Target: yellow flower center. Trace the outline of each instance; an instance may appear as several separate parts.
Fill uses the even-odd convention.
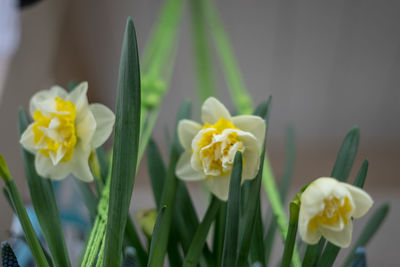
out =
[[[334,226],[342,220],[345,226],[348,222],[348,217],[347,215],[353,208],[348,197],[340,199],[335,197],[333,198],[324,200],[324,210],[319,213],[311,219],[308,225],[308,228],[313,231],[317,230],[320,224],[321,225]]]
[[[40,144],[41,148],[39,151],[46,156],[49,157],[51,152],[56,156],[60,149],[64,154],[61,160],[63,162],[70,160],[74,152],[74,148],[77,141],[75,125],[76,112],[74,103],[62,99],[58,97],[54,98],[55,106],[55,112],[48,113],[46,117],[40,110],[36,110],[33,115],[34,122],[33,126],[34,140],[35,144]]]
[[[236,132],[223,133],[226,129],[237,129],[232,122],[220,117],[220,119],[213,125],[206,123],[202,129],[211,129],[205,132],[204,132],[200,140],[197,145],[200,161],[207,177],[219,176],[228,174],[232,170],[233,161],[236,151],[244,151],[244,144],[240,141]]]

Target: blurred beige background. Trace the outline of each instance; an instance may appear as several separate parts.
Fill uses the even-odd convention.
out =
[[[296,132],[296,163],[291,196],[306,182],[318,177],[329,175],[342,140],[348,130],[356,123],[361,127],[361,141],[353,177],[365,158],[369,158],[370,166],[365,189],[370,192],[378,204],[389,200],[393,205],[387,221],[368,249],[368,260],[371,265],[396,266],[398,249],[400,213],[400,179],[398,168],[400,161],[400,36],[400,2],[371,0],[309,1],[269,0],[235,1],[218,1],[219,10],[234,47],[247,86],[256,102],[266,99],[270,93],[273,98],[268,147],[276,177],[281,177],[284,159],[284,138],[287,125],[293,125]],[[111,1],[46,0],[21,12],[21,44],[11,63],[0,105],[0,122],[1,127],[0,150],[5,156],[26,202],[30,201],[23,172],[16,127],[17,110],[20,105],[27,107],[31,94],[57,83],[65,87],[69,80],[89,80],[89,97],[91,101],[104,103],[114,108],[116,83],[121,44],[126,17],[131,14],[135,22],[140,50],[144,47],[162,1]],[[194,74],[189,12],[186,7],[181,29],[176,65],[170,90],[165,98],[154,134],[155,139],[164,147],[164,127],[172,128],[178,104],[184,99],[195,97]],[[135,210],[152,205],[146,171],[142,166],[135,184]],[[0,220],[0,240],[6,240],[12,213],[1,196],[1,215]],[[223,79],[219,77],[220,92],[218,96],[232,108]],[[215,62],[218,76],[221,76],[219,62]],[[198,104],[193,112],[198,118]],[[275,250],[275,260],[281,251]],[[194,184],[193,192],[199,188]]]

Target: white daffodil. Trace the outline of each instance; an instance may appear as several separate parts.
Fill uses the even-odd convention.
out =
[[[332,243],[340,247],[344,248],[349,246],[351,242],[352,232],[352,218],[358,218],[364,216],[371,207],[373,203],[372,199],[366,192],[359,188],[345,183],[340,182],[333,178],[323,177],[312,182],[301,195],[301,202],[299,218],[299,229],[300,235],[305,242],[309,244],[316,244],[322,236]]]
[[[20,142],[25,149],[36,155],[35,160],[35,166],[38,174],[46,178],[57,179],[62,179],[71,173],[76,177],[82,181],[89,182],[93,180],[93,176],[88,165],[88,159],[91,152],[96,148],[102,145],[108,138],[112,131],[115,117],[112,111],[104,105],[98,104],[93,104],[89,105],[86,94],[88,86],[86,81],[76,87],[72,92],[68,93],[62,88],[58,86],[54,86],[50,89],[41,91],[37,93],[31,98],[30,105],[30,111],[33,121],[28,127],[21,137]]]
[[[263,143],[265,132],[265,121],[258,116],[244,115],[232,117],[224,105],[214,98],[210,97],[204,103],[202,107],[201,114],[203,125],[190,120],[183,120],[178,123],[178,136],[181,144],[185,150],[178,161],[176,171],[176,175],[183,180],[190,181],[194,181],[203,180],[207,188],[220,199],[225,201],[228,197],[230,178],[235,154],[238,150],[243,153],[243,165],[242,182],[248,179],[254,178],[257,174],[259,168],[260,152]]]

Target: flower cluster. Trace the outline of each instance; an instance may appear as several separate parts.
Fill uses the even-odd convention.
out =
[[[87,95],[88,84],[84,82],[80,84],[69,93],[59,86],[54,86],[50,89],[41,91],[37,93],[31,98],[29,111],[32,117],[33,121],[25,131],[21,137],[20,142],[25,149],[36,155],[35,160],[35,166],[38,174],[46,178],[57,179],[62,179],[71,173],[77,178],[88,183],[94,179],[89,167],[88,159],[91,152],[105,142],[111,134],[113,128],[115,117],[112,111],[102,104],[88,104]]]

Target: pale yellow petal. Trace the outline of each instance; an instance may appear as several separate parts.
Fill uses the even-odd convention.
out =
[[[250,115],[241,115],[239,116],[232,117],[232,121],[235,126],[236,127],[243,131],[249,132],[253,134],[255,137],[257,141],[257,145],[260,150],[263,144],[265,133],[266,128],[265,121],[258,116]]]
[[[80,114],[84,111],[83,110],[88,108],[87,92],[88,88],[88,84],[87,82],[83,82],[78,85],[78,86],[74,88],[72,92],[68,95],[67,100],[73,102],[75,105],[77,117],[78,120]]]
[[[36,154],[35,161],[35,167],[38,174],[44,178],[48,178],[56,180],[60,180],[63,179],[70,174],[72,170],[74,167],[73,161],[71,160],[67,162],[60,162],[56,165],[53,165],[53,164],[50,158],[46,156],[39,152]]]
[[[364,216],[372,206],[373,205],[373,201],[369,194],[367,193],[363,190],[357,187],[344,183],[343,184],[350,192],[352,199],[354,203],[355,207],[354,213],[351,215],[355,218],[358,218]]]
[[[176,168],[176,174],[180,179],[188,181],[196,181],[205,179],[205,178],[204,174],[193,169],[191,163],[191,152],[183,152],[179,159]]]
[[[337,246],[342,247],[340,248],[345,248],[349,247],[351,242],[352,236],[352,221],[350,220],[343,230],[339,231],[334,231],[326,228],[322,226],[319,229],[322,235],[323,236],[330,242]]]
[[[301,235],[302,240],[308,244],[315,244],[319,241],[321,237],[321,233],[317,230],[313,231],[310,230],[308,226],[310,219],[311,219],[302,207],[300,209],[299,218],[299,222],[298,226],[300,237]]]
[[[223,104],[215,98],[214,97],[210,97],[203,103],[201,112],[201,116],[203,123],[215,124],[221,117],[230,121],[231,120],[231,116],[229,112]]]
[[[34,141],[34,134],[32,129],[33,125],[34,124],[30,124],[26,130],[25,130],[20,139],[20,143],[23,147],[25,149],[31,153],[33,153],[34,154],[37,150],[37,146],[35,142]]]
[[[32,117],[34,113],[37,109],[43,112],[52,112],[54,109],[54,100],[57,96],[63,99],[66,99],[68,94],[62,87],[58,86],[54,86],[47,90],[42,90],[33,95],[33,96],[30,101],[29,112],[30,110],[30,114]]]
[[[243,171],[242,182],[246,180],[249,180],[255,178],[259,170],[260,162],[260,157],[258,149],[249,149],[247,147],[243,154],[244,165],[243,166]]]
[[[79,143],[81,146],[90,150],[92,148],[91,145],[92,139],[95,133],[97,127],[95,118],[91,111],[88,108],[86,113],[81,114],[80,118],[76,122],[76,133]]]
[[[225,176],[212,178],[206,178],[204,181],[205,185],[208,189],[210,191],[217,197],[221,200],[223,201],[227,201],[229,193],[230,178],[230,174]]]
[[[197,133],[201,130],[202,126],[200,124],[190,120],[180,120],[178,126],[178,137],[181,144],[184,149],[190,151],[192,148],[192,142]]]
[[[113,112],[107,107],[101,104],[91,104],[90,109],[94,117],[96,124],[96,129],[91,141],[91,147],[96,148],[102,145],[109,137],[113,129],[114,124],[115,120],[115,116]]]

